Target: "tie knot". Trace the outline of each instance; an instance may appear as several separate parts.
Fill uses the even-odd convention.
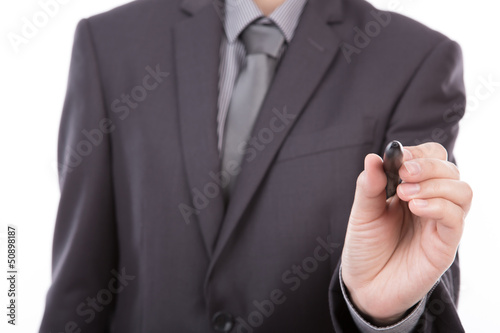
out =
[[[251,24],[241,33],[241,39],[247,51],[247,55],[252,54],[264,53],[276,59],[284,41],[284,37],[278,27],[274,25]]]

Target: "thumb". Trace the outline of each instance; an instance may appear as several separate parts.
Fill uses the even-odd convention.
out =
[[[380,217],[384,212],[386,208],[386,198],[385,187],[387,183],[387,179],[383,167],[383,162],[381,157],[375,154],[368,154],[365,158],[364,165],[365,169],[359,176],[357,180],[356,191],[351,213],[351,222],[356,223],[363,223],[370,222]]]

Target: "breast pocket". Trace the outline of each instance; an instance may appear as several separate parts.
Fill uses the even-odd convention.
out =
[[[363,117],[357,122],[352,122],[349,124],[336,124],[319,131],[311,133],[294,135],[289,135],[285,141],[277,157],[276,162],[280,162],[288,160],[327,152],[338,149],[342,149],[360,145],[370,144],[373,142],[376,119],[367,117]]]

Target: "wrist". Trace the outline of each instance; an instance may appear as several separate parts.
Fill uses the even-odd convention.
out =
[[[397,323],[403,319],[408,311],[408,310],[397,312],[391,312],[376,305],[372,306],[368,305],[354,293],[350,292],[351,300],[354,307],[362,317],[369,322],[376,326],[383,327],[392,325]]]
[[[399,311],[395,309],[392,309],[380,302],[380,298],[378,295],[374,298],[366,297],[367,293],[360,289],[357,289],[350,287],[344,281],[344,284],[348,297],[351,301],[352,305],[361,317],[374,325],[381,327],[389,326],[397,323],[403,319],[409,311],[413,309],[413,305],[410,309],[405,308]]]

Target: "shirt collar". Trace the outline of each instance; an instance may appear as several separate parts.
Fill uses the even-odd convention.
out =
[[[252,22],[259,18],[265,17],[253,0],[225,0],[225,16],[224,27],[227,39],[229,43],[235,42],[242,31]],[[288,44],[292,39],[301,14],[307,0],[286,0],[283,4],[274,10],[268,17],[282,32],[286,40]]]

